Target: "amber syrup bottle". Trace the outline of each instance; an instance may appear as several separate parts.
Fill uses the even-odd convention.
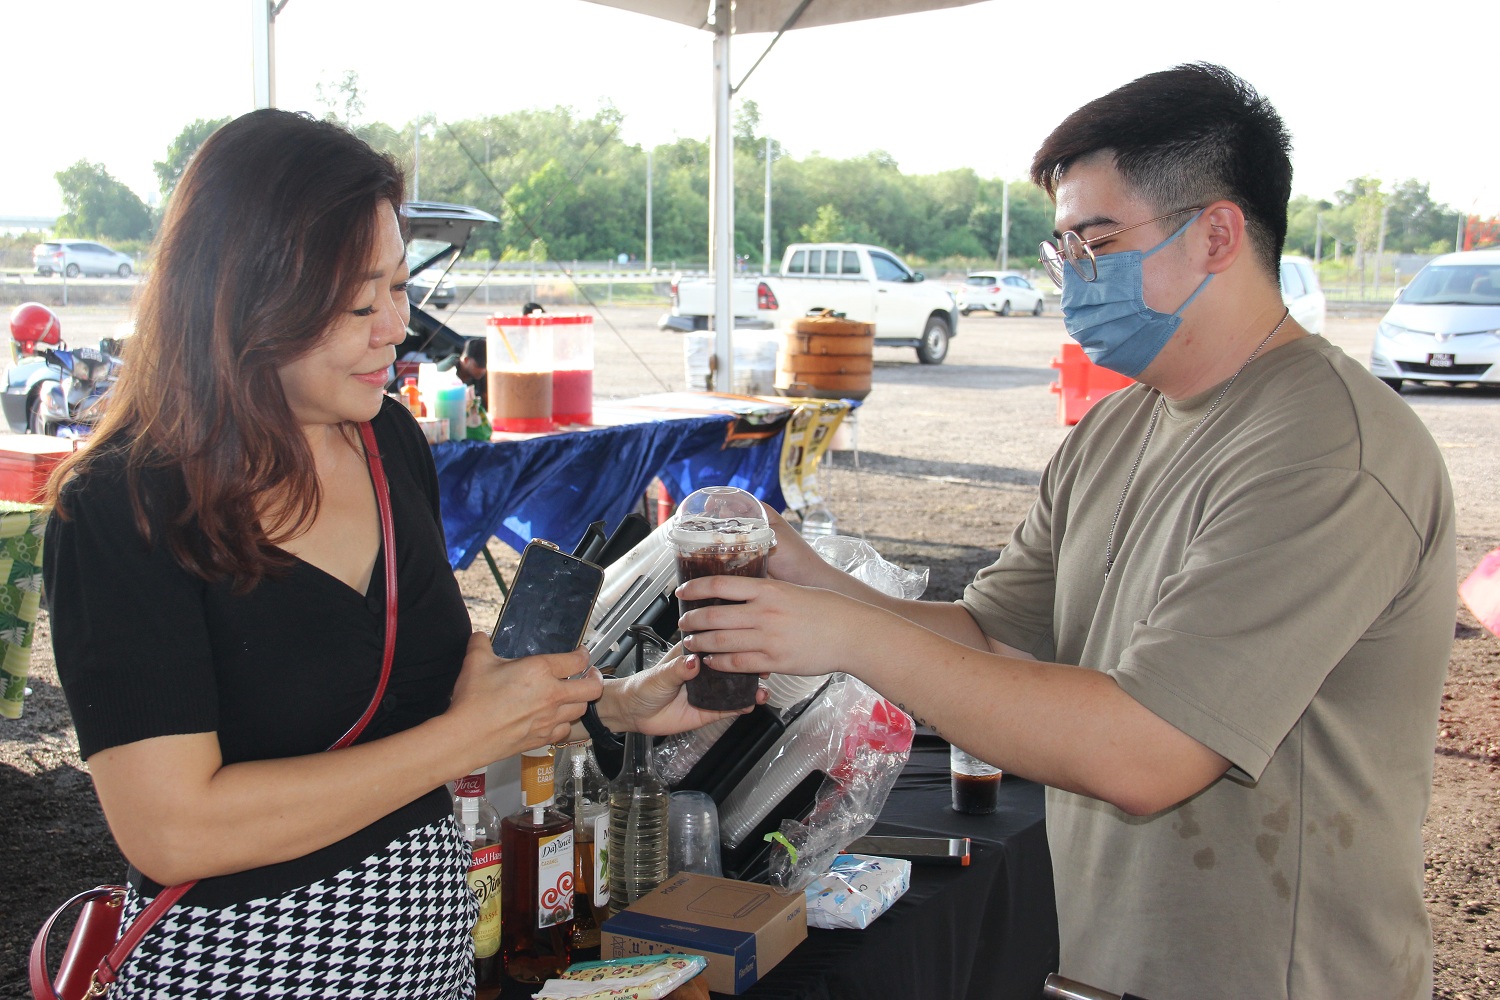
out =
[[[485,768],[480,768],[457,781],[454,796],[454,814],[463,836],[469,842],[471,854],[468,882],[479,903],[480,913],[472,932],[475,951],[476,993],[478,1000],[490,1000],[498,995],[502,984],[502,963],[500,953],[501,927],[501,873],[500,816],[485,796]]]
[[[519,982],[538,983],[556,976],[571,964],[574,911],[574,830],[572,820],[547,806],[551,799],[551,755],[523,755],[523,809],[501,822],[501,851],[506,860],[502,870],[501,891],[502,926],[501,947],[505,974]]]

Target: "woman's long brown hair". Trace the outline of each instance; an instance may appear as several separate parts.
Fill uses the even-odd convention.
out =
[[[396,164],[338,125],[279,110],[261,110],[242,116],[215,132],[198,151],[172,197],[162,226],[108,413],[87,447],[64,463],[49,481],[47,500],[61,517],[69,516],[59,498],[67,481],[88,472],[99,456],[122,449],[136,524],[151,544],[165,543],[184,569],[208,581],[231,581],[241,593],[292,560],[277,547],[315,519],[321,497],[310,448],[285,399],[278,370],[313,349],[338,315],[352,305],[374,247],[378,207],[387,202],[399,210],[405,179]],[[142,470],[164,468],[171,495],[146,494]],[[268,509],[279,513],[263,526]]]

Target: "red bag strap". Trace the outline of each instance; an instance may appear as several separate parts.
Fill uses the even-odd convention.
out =
[[[394,656],[397,621],[397,563],[394,545],[394,525],[388,484],[372,426],[367,420],[358,425],[375,494],[381,526],[386,589],[384,646],[381,671],[375,692],[364,713],[329,749],[340,749],[353,743],[372,719],[386,691]],[[119,939],[100,962],[87,995],[100,997],[116,978],[120,967],[154,924],[197,883],[197,879],[162,889],[124,930]],[[46,943],[55,922],[67,908],[122,891],[121,887],[108,886],[86,891],[71,899],[51,915],[34,940],[30,955],[29,972],[35,1000],[63,1000],[53,988],[47,969]]]

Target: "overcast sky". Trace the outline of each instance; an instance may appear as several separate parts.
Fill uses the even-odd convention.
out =
[[[1078,105],[1134,77],[1184,61],[1215,60],[1248,79],[1280,109],[1294,137],[1295,193],[1329,197],[1355,175],[1429,181],[1435,199],[1466,211],[1500,215],[1500,128],[1495,127],[1496,81],[1485,47],[1500,34],[1496,0],[1450,0],[1398,16],[1375,5],[1071,0],[1049,3],[992,0],[969,7],[788,33],[740,92],[760,105],[763,129],[800,157],[816,151],[840,158],[883,148],[910,174],[969,166],[985,176],[1023,177],[1031,154],[1053,125]],[[321,113],[315,88],[357,70],[368,118],[400,126],[424,111],[452,120],[562,104],[588,115],[609,100],[625,114],[625,141],[652,145],[680,135],[707,139],[711,126],[711,42],[708,33],[576,0],[290,0],[275,23],[277,104]],[[0,162],[0,216],[58,214],[62,204],[53,174],[80,159],[99,162],[147,201],[157,192],[152,164],[189,120],[240,114],[252,108],[250,0],[70,0],[62,5],[0,0],[0,35],[10,40],[12,133]],[[735,81],[747,71],[772,36],[737,37],[730,63]]]

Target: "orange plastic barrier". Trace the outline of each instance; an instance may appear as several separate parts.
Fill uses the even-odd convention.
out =
[[[1133,384],[1134,380],[1093,364],[1076,341],[1067,341],[1062,344],[1062,357],[1053,359],[1050,366],[1059,371],[1058,380],[1049,388],[1059,396],[1059,422],[1070,426],[1076,424],[1093,405],[1110,393]]]

